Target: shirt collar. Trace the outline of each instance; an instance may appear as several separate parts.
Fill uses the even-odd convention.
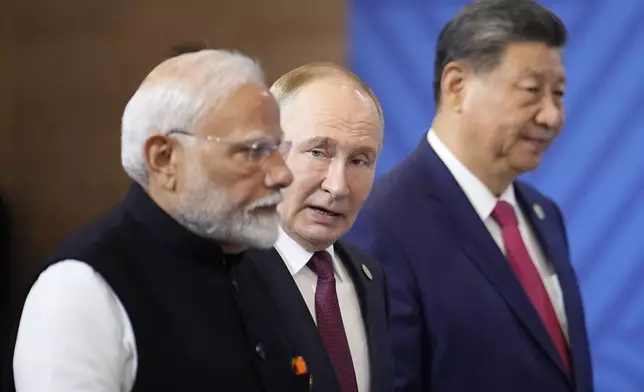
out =
[[[310,252],[301,247],[298,243],[285,233],[280,226],[278,238],[275,244],[276,249],[284,261],[292,276],[294,276],[300,272],[306,265],[311,258],[314,252]],[[334,245],[331,245],[325,250],[330,254],[333,264],[335,275],[341,282],[344,278],[337,264],[338,262],[335,256]]]
[[[514,207],[517,208],[515,193],[512,184],[503,192],[500,198],[495,197],[493,193],[463,164],[458,159],[440,139],[431,128],[427,135],[428,142],[433,149],[446,166],[464,192],[482,221],[487,220],[490,216],[496,205],[499,200],[503,200],[509,203]]]

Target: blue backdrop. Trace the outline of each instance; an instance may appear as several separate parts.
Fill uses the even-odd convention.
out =
[[[543,4],[554,10],[568,26],[571,37],[565,54],[568,82],[566,98],[567,120],[565,128],[536,172],[526,175],[525,179],[556,200],[562,208],[568,224],[573,262],[581,283],[585,304],[598,392],[644,392],[644,115],[639,112],[644,109],[644,0],[543,0]],[[349,56],[351,68],[369,83],[382,102],[386,119],[385,147],[378,169],[378,175],[386,172],[410,152],[430,125],[433,114],[432,82],[435,41],[442,26],[469,0],[353,0],[350,6]]]

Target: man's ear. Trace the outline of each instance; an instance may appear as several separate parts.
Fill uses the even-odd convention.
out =
[[[444,67],[441,78],[441,106],[447,110],[458,113],[462,110],[466,92],[466,83],[472,75],[471,67],[464,63],[459,61],[452,61]]]
[[[180,143],[173,139],[163,135],[154,135],[146,140],[143,153],[148,172],[149,177],[159,186],[169,190],[173,190],[177,187],[178,161],[183,152]]]

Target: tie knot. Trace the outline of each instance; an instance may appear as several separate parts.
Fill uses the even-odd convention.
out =
[[[319,251],[314,253],[307,265],[309,268],[321,278],[324,279],[332,278],[334,275],[334,270],[332,262],[330,255],[327,251]]]
[[[507,202],[503,201],[498,201],[492,213],[492,217],[497,221],[502,228],[509,227],[517,227],[518,225],[517,217],[514,209],[512,205]]]

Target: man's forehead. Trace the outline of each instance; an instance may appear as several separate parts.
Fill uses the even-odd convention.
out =
[[[528,64],[523,67],[519,73],[519,77],[538,77],[536,78],[548,77],[553,79],[557,82],[565,82],[566,77],[565,70],[563,66],[551,66],[536,64]]]
[[[376,107],[368,96],[355,86],[329,86],[330,88],[309,89],[294,97],[284,110],[283,114],[285,122],[294,121],[298,123],[306,123],[310,125],[324,125],[333,126],[334,122],[339,125],[357,123],[379,123],[379,117]]]
[[[287,137],[294,137],[301,139],[316,137],[324,137],[337,134],[336,138],[347,136],[367,137],[377,134],[380,124],[376,115],[375,116],[354,113],[350,110],[339,111],[328,108],[318,107],[310,107],[300,110],[294,107],[289,109],[289,113],[283,113],[284,119],[282,123]]]
[[[223,120],[249,120],[255,118],[279,120],[279,111],[276,103],[273,97],[263,85],[255,83],[249,83],[241,86],[222,100],[214,109],[211,114],[211,118],[215,119],[219,118]]]
[[[282,131],[280,125],[279,110],[271,95],[269,99],[261,99],[246,101],[245,105],[241,102],[233,102],[229,101],[212,112],[201,128],[205,134],[213,136],[238,139],[243,140],[266,139],[282,139]]]
[[[509,44],[505,51],[503,58],[503,64],[522,67],[527,65],[531,65],[537,67],[563,68],[563,61],[561,49],[549,46],[544,43],[532,42],[519,42]]]
[[[310,82],[305,85],[291,98],[293,103],[298,103],[309,106],[330,106],[337,103],[338,100],[347,101],[370,102],[371,99],[361,89],[357,84],[347,78],[333,77],[335,78],[327,77]]]
[[[379,128],[380,118],[375,105],[368,94],[363,91],[352,81],[347,78],[333,77],[328,77],[311,82],[301,88],[283,108],[282,119],[286,138],[303,140],[315,137],[322,137],[331,135],[337,132],[347,131],[348,134],[361,133],[367,138],[373,128]],[[350,135],[337,134],[336,138],[344,138]]]

